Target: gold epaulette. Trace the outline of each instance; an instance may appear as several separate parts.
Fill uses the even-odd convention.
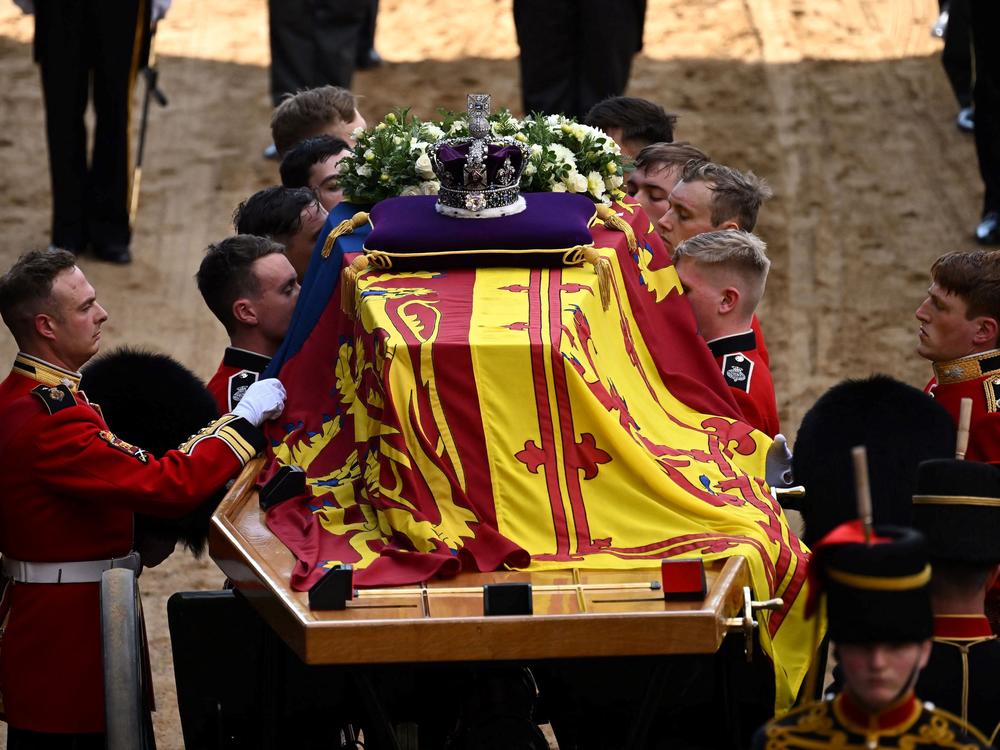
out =
[[[952,360],[934,363],[933,367],[936,379],[939,384],[953,384],[985,376],[995,372],[1000,374],[1000,348]]]

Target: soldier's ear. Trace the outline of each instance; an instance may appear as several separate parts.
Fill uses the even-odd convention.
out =
[[[731,313],[737,309],[741,296],[740,291],[735,287],[730,286],[722,289],[718,310],[720,314],[727,314]]]
[[[54,316],[44,313],[38,313],[33,317],[33,322],[35,333],[39,336],[46,339],[53,340],[56,338],[56,326],[57,322]]]
[[[976,319],[976,328],[973,340],[976,345],[986,345],[990,348],[996,348],[997,344],[998,334],[1000,334],[1000,326],[995,318],[987,316],[981,316]]]
[[[251,301],[246,298],[240,298],[234,301],[232,310],[235,320],[240,324],[246,326],[257,326],[258,320],[255,309]]]

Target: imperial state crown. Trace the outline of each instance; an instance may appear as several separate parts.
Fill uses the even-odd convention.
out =
[[[463,218],[494,218],[519,213],[525,210],[526,204],[519,190],[521,175],[527,159],[528,148],[513,137],[493,137],[488,119],[490,112],[490,96],[486,94],[469,94],[468,99],[468,116],[470,136],[465,138],[448,138],[438,141],[429,151],[432,167],[440,182],[436,211],[445,215]]]

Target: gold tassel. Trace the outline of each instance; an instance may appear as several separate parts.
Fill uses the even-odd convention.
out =
[[[638,248],[637,242],[632,227],[609,206],[601,204],[597,204],[597,216],[603,221],[606,226],[621,232],[625,235],[630,252],[634,254],[637,252]]]
[[[369,260],[367,256],[362,254],[355,258],[349,266],[343,270],[341,282],[341,304],[343,312],[353,320],[356,316],[356,299],[358,278],[369,267]]]
[[[330,232],[325,241],[322,251],[322,257],[327,258],[331,253],[337,239],[342,236],[352,233],[357,228],[368,222],[370,216],[365,212],[356,212],[350,219],[346,219],[341,222]]]
[[[593,247],[585,247],[583,250],[583,256],[585,261],[591,263],[594,267],[598,277],[598,285],[601,302],[603,310],[607,311],[610,307],[612,272],[612,268],[609,259],[603,256],[599,250]]]

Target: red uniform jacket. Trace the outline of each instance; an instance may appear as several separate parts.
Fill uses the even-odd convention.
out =
[[[972,401],[969,442],[966,459],[992,463],[1000,463],[1000,375],[1000,350],[991,350],[955,360],[934,363],[935,376],[924,389],[950,413],[957,424],[961,399],[968,396]]]
[[[780,430],[774,388],[769,369],[757,346],[757,340],[754,330],[712,340],[708,344],[748,424],[773,438]]]
[[[35,562],[64,562],[106,559],[127,555],[132,548],[133,512],[177,517],[197,507],[241,468],[265,443],[262,433],[244,419],[227,414],[189,440],[184,446],[157,459],[113,436],[99,412],[76,389],[80,376],[20,353],[9,376],[0,385],[0,553],[17,560]],[[99,583],[52,584],[12,583],[9,589],[9,617],[0,650],[0,685],[9,725],[22,729],[46,732],[103,732],[105,724],[101,654]]]
[[[207,385],[209,391],[215,399],[221,414],[230,412],[243,396],[247,387],[257,381],[270,361],[269,357],[242,349],[229,346],[226,350],[220,366]]]

